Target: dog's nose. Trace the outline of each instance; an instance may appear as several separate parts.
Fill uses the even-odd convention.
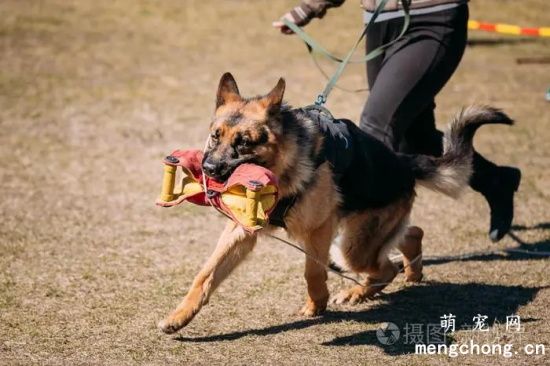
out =
[[[217,167],[216,165],[208,161],[204,161],[206,162],[203,162],[203,170],[207,175],[212,176],[216,173]]]

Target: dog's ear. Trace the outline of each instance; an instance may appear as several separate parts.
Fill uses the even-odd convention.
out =
[[[265,96],[260,99],[261,104],[267,109],[276,108],[280,108],[282,103],[286,84],[284,79],[280,78],[276,86]]]
[[[242,100],[235,80],[231,73],[227,72],[222,75],[219,83],[216,100],[216,109],[222,105],[232,101],[238,101]]]

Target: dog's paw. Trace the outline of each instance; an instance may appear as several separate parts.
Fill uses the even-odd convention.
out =
[[[179,325],[168,318],[163,320],[158,323],[158,328],[163,332],[167,334],[171,334],[175,333],[183,327],[184,326]]]
[[[194,317],[197,312],[192,309],[184,308],[178,309],[166,318],[158,323],[158,328],[167,334],[172,334],[178,331],[187,325]]]
[[[349,289],[343,290],[333,297],[330,303],[337,304],[343,304],[347,303],[353,305],[366,301],[370,297],[374,295],[376,291],[368,287],[358,286],[353,287]]]
[[[308,299],[303,307],[299,310],[298,314],[302,316],[311,317],[313,317],[321,315],[326,309],[326,305],[327,301],[324,301],[324,304],[322,304],[316,303],[309,299]]]
[[[406,273],[406,281],[408,282],[419,283],[422,281],[423,277],[423,275],[421,271],[419,272],[410,271]]]

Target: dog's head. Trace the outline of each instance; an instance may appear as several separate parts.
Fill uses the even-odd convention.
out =
[[[202,164],[205,174],[219,181],[225,181],[240,164],[247,163],[253,163],[269,169],[275,165],[277,152],[277,132],[280,127],[280,115],[285,85],[285,81],[281,78],[273,89],[265,95],[252,98],[242,98],[234,78],[230,73],[225,73],[221,78],[217,92],[215,113],[210,126],[210,134],[209,143],[205,152]]]

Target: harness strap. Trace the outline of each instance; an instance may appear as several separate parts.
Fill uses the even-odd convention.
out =
[[[278,201],[269,218],[269,224],[282,228],[286,228],[286,224],[284,219],[288,211],[295,203],[299,196],[297,194],[292,196],[283,198]]]
[[[285,25],[289,28],[303,40],[307,47],[310,53],[314,50],[326,57],[334,61],[339,63],[338,67],[328,82],[322,93],[318,95],[315,104],[320,105],[325,104],[330,93],[336,84],[348,63],[365,63],[383,54],[387,48],[394,44],[403,37],[410,24],[410,0],[402,0],[403,9],[405,13],[403,26],[399,35],[393,40],[373,50],[363,57],[357,60],[352,60],[352,57],[360,43],[367,34],[370,28],[384,8],[389,0],[381,0],[368,23],[367,23],[355,44],[345,57],[344,59],[340,59],[329,52],[321,46],[310,36],[306,33],[298,26],[290,20],[283,18]]]
[[[339,137],[338,142],[334,142],[329,138],[325,138],[321,150],[317,153],[311,150],[311,160],[314,164],[315,171],[324,163],[328,161],[331,165],[334,179],[337,183],[347,166],[344,160],[349,158],[347,151],[351,149],[352,142],[347,140],[345,136],[340,136],[341,132],[337,130],[330,131],[334,125],[335,129],[338,124],[330,112],[324,106],[316,105],[312,105],[305,107],[296,110],[301,113],[305,113],[309,119],[316,124],[323,135],[331,135],[332,138]],[[299,193],[280,199],[271,213],[269,219],[269,224],[283,228],[286,228],[285,218],[287,213],[302,196],[304,192]],[[304,185],[309,186],[315,179],[315,175]],[[346,151],[342,152],[340,148],[344,148]]]

